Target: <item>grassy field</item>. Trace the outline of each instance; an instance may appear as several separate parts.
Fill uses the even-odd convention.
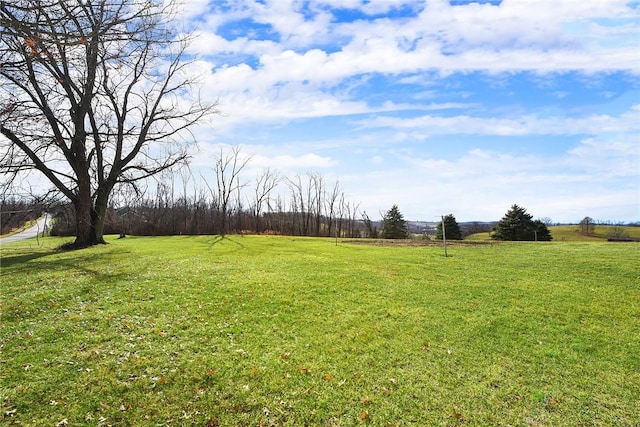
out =
[[[594,231],[592,235],[586,235],[580,234],[580,225],[563,225],[559,226],[550,226],[549,230],[555,242],[563,242],[568,241],[572,242],[577,241],[587,242],[606,241],[611,232],[613,226],[605,225],[598,225],[594,226]],[[640,239],[640,227],[622,226],[616,226],[625,232],[628,237]],[[469,236],[464,240],[475,241],[484,241],[491,240],[490,233],[477,233]]]
[[[592,242],[508,243],[451,246],[445,259],[439,246],[377,246],[308,238],[241,236],[213,237],[111,238],[110,244],[71,253],[52,250],[63,241],[51,238],[42,246],[24,242],[1,247],[0,347],[0,424],[31,426],[121,425],[188,425],[211,426],[306,425],[335,426],[368,425],[638,426],[640,418],[640,244]]]

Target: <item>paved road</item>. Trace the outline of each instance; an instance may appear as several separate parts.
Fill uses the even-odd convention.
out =
[[[3,244],[17,241],[22,240],[29,238],[35,237],[38,232],[42,233],[44,228],[45,222],[50,220],[50,216],[44,216],[37,220],[36,224],[18,233],[5,237],[0,238],[0,245]]]

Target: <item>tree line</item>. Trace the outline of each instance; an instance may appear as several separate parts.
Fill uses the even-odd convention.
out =
[[[552,237],[545,221],[539,219],[535,220],[524,208],[514,204],[497,224],[490,231],[491,238],[497,240],[520,241],[551,241]],[[397,205],[393,205],[391,209],[387,211],[383,218],[383,228],[381,234],[383,238],[403,239],[409,237],[407,222],[399,210]],[[452,213],[442,217],[436,228],[436,240],[463,240],[463,234],[461,228]]]
[[[113,198],[106,212],[104,230],[105,234],[160,235],[281,234],[286,235],[328,237],[369,237],[360,216],[359,204],[349,200],[338,181],[330,182],[319,172],[310,172],[290,178],[281,176],[277,170],[265,169],[251,181],[243,179],[242,173],[249,157],[243,157],[238,148],[226,152],[221,150],[214,160],[213,177],[198,180],[186,169],[176,173],[163,173],[156,181],[153,190],[138,194],[129,187],[123,187]],[[75,209],[69,205],[57,206],[53,227],[51,231],[52,235],[73,235],[75,231]]]

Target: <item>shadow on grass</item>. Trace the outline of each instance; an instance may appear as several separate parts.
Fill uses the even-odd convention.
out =
[[[113,261],[112,256],[114,254],[89,252],[80,250],[71,252],[57,249],[53,249],[44,251],[28,253],[26,254],[22,253],[14,256],[1,256],[0,261],[3,273],[29,274],[29,272],[44,271],[52,273],[62,271],[73,271],[85,274],[93,277],[97,279],[113,279],[126,276],[130,273],[116,270],[106,274],[104,270],[98,267],[94,269],[88,267],[87,264],[102,266],[108,265]],[[57,255],[62,253],[73,254],[73,257],[62,259],[47,259],[53,255]]]
[[[205,242],[208,243],[212,248],[215,246],[220,243],[224,242],[228,242],[233,243],[238,246],[242,249],[247,249],[247,247],[234,238],[232,238],[228,235],[216,235],[212,240]]]
[[[11,268],[17,265],[21,264],[25,264],[30,261],[53,255],[58,252],[55,250],[51,250],[44,252],[36,252],[27,254],[23,254],[12,256],[7,256],[3,255],[0,259],[0,265],[3,268]],[[29,269],[31,269],[31,264],[29,264]]]

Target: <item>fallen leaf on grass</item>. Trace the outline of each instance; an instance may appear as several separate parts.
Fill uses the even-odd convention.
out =
[[[286,352],[287,353],[282,353],[280,356],[281,359],[285,360],[289,358],[290,357],[290,353]]]
[[[548,409],[549,408],[552,408],[558,405],[558,400],[554,397],[553,396],[549,398],[546,405]]]
[[[324,376],[325,380],[330,381],[334,379],[334,376],[332,374],[328,374]]]
[[[371,419],[369,414],[368,411],[362,411],[360,414],[360,419],[364,421],[369,421]]]
[[[205,371],[205,373],[206,376],[211,376],[215,374],[216,373],[216,369],[215,368],[211,368]]]
[[[452,411],[452,416],[458,420],[462,420],[463,418],[462,414],[459,412],[458,411],[456,407],[454,407]]]
[[[371,403],[373,399],[368,396],[361,398],[361,403],[363,404],[367,404]]]
[[[100,354],[99,350],[95,349],[96,350],[92,350],[86,357],[86,360],[89,361],[96,357],[98,357]]]

